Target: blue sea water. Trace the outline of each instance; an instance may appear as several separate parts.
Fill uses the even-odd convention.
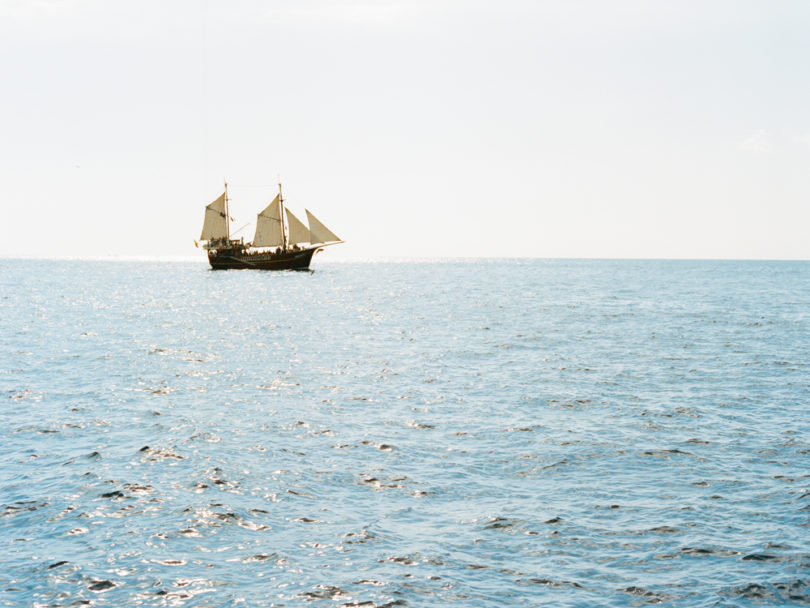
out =
[[[327,263],[316,258],[312,272],[209,271],[202,263],[0,260],[0,606],[476,606],[810,606],[810,263],[791,262],[496,260]]]

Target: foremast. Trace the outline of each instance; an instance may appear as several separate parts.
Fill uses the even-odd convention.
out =
[[[287,232],[287,227],[285,221],[285,213],[284,202],[282,194],[282,186],[279,182],[279,192],[278,197],[279,201],[281,230],[282,246],[283,251],[287,251],[289,247],[289,238]]]
[[[216,199],[206,207],[203,228],[200,236],[200,240],[205,242],[205,250],[217,249],[230,243],[230,221],[228,205],[227,184],[226,181],[224,192]]]

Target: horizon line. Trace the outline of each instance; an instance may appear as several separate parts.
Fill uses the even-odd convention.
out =
[[[477,256],[355,256],[335,258],[322,258],[317,262],[328,264],[355,263],[388,263],[460,261],[506,260],[585,261],[656,261],[709,262],[810,262],[810,258],[746,258],[680,257],[600,257],[584,256],[580,257],[562,256]],[[114,262],[177,262],[207,264],[208,260],[204,257],[183,255],[110,255],[102,256],[96,255],[54,256],[8,255],[0,254],[0,259],[7,260],[42,261],[91,261]]]

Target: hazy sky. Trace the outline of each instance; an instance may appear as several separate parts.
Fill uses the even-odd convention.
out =
[[[201,230],[204,206],[220,194],[224,176],[230,181],[235,228],[251,220],[271,200],[279,174],[292,211],[307,207],[348,243],[330,249],[328,256],[455,256],[810,258],[810,1],[771,1],[381,0],[139,0],[0,0],[0,176],[3,186],[0,255],[204,255],[192,245]]]

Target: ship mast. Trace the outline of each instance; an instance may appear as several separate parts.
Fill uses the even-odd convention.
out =
[[[288,241],[284,217],[284,210],[282,192],[282,187],[280,182],[279,184],[279,210],[281,225],[281,229],[283,246],[283,250],[286,251],[288,247]]]
[[[228,241],[230,241],[229,207],[228,204],[229,199],[228,198],[227,187],[228,189],[227,181],[224,182],[225,192],[225,204],[226,226],[226,236]]]

